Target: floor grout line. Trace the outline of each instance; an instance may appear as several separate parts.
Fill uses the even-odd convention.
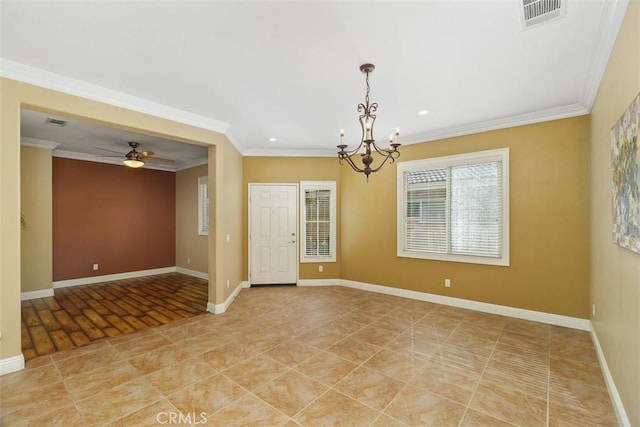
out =
[[[169,402],[171,408],[179,409],[170,398],[173,394],[202,381],[207,382],[218,376],[226,380],[219,384],[233,384],[233,389],[243,390],[242,396],[228,402],[206,416],[213,422],[212,414],[227,415],[221,411],[233,404],[238,409],[238,400],[250,396],[260,402],[265,411],[271,407],[278,415],[274,419],[300,420],[317,410],[320,403],[326,406],[328,393],[338,393],[350,407],[366,408],[367,422],[372,424],[392,420],[407,425],[408,420],[418,420],[401,399],[409,397],[417,402],[427,401],[420,395],[428,393],[430,399],[441,398],[445,408],[449,408],[449,402],[460,405],[459,409],[452,405],[458,426],[466,425],[470,420],[499,419],[509,424],[521,424],[525,419],[519,420],[509,412],[490,411],[484,403],[475,409],[470,405],[478,397],[480,383],[486,378],[490,387],[494,380],[504,382],[504,390],[518,390],[517,396],[542,398],[542,385],[546,379],[545,426],[551,425],[554,420],[551,416],[551,376],[550,361],[553,354],[551,329],[547,326],[546,377],[538,379],[538,354],[533,359],[510,345],[524,344],[523,349],[534,345],[543,333],[542,325],[498,316],[496,326],[500,325],[498,337],[493,332],[481,333],[481,329],[491,329],[493,318],[475,315],[471,311],[436,305],[405,304],[403,299],[373,295],[363,291],[344,291],[326,288],[320,289],[293,288],[281,293],[270,289],[259,292],[246,290],[241,293],[229,312],[219,315],[207,315],[194,320],[182,321],[173,330],[170,323],[155,329],[145,329],[128,336],[102,339],[104,343],[90,350],[72,349],[62,358],[49,356],[46,364],[36,366],[55,370],[70,397],[70,390],[66,381],[77,374],[63,378],[61,368],[68,372],[76,372],[69,364],[77,357],[77,363],[85,363],[93,369],[90,359],[83,361],[84,357],[96,357],[95,352],[111,348],[129,363],[132,359],[142,357],[141,363],[146,363],[143,356],[156,351],[159,347],[137,348],[139,338],[155,336],[164,346],[179,346],[182,341],[196,339],[211,340],[209,344],[189,343],[199,352],[184,360],[171,350],[170,357],[180,361],[143,374],[139,367],[146,372],[144,365],[132,366],[139,375],[112,386],[108,390],[142,378],[152,387],[137,385],[142,390],[155,390],[161,397],[141,408],[134,406],[123,408],[113,421],[122,420],[163,400]],[[290,416],[278,407],[277,400],[262,399],[259,394],[260,390],[283,376],[294,372],[313,382],[322,384],[322,391]],[[274,377],[246,388],[229,377],[230,370],[257,357],[267,357],[285,370]],[[348,378],[360,369],[371,370],[382,377],[399,381],[382,400],[368,400],[357,394],[357,384]],[[170,387],[161,383],[166,392],[161,391],[147,378],[162,368],[168,370],[157,378],[168,376],[172,367],[200,360],[204,363],[201,368],[189,370],[190,374],[203,371],[206,363],[210,375],[205,378],[190,377],[176,383],[181,385]],[[315,373],[306,368],[307,374],[299,370],[300,366],[320,355],[341,364],[348,363],[345,373],[336,381],[320,382],[310,375]],[[218,350],[222,358],[227,350],[226,345],[238,350],[237,359],[222,368],[217,368],[213,357],[205,362],[201,355]],[[311,351],[310,356],[299,361],[294,357],[279,358],[274,350],[287,343],[298,343],[289,347],[282,347],[283,351],[299,348]],[[452,375],[463,374],[466,386],[458,392],[439,388],[449,374],[449,367]],[[362,347],[366,353],[350,353],[348,349],[336,348],[337,354],[330,350],[347,339],[357,340],[367,345]],[[424,365],[430,361],[443,364],[442,378],[433,383],[427,376],[430,371],[424,369],[439,369],[437,365]],[[542,418],[542,402],[537,400],[535,416]],[[574,335],[566,341],[582,344],[580,336]],[[219,344],[215,337],[216,332],[225,337],[225,344]],[[71,400],[78,416],[85,417],[78,410],[76,398]],[[516,383],[508,377],[509,369],[514,369]],[[300,339],[308,333],[307,340],[316,343],[312,345]],[[569,363],[569,370],[560,372],[563,376],[572,371]],[[245,375],[237,369],[232,376]],[[363,371],[358,374],[364,379],[368,373]],[[42,371],[32,378],[38,378],[46,372]],[[527,372],[537,375],[528,379]],[[75,393],[85,399],[91,396]],[[40,421],[43,415],[41,410],[37,415]],[[466,404],[459,403],[468,395]],[[95,412],[88,419],[96,420]],[[565,331],[553,331],[560,336]],[[569,350],[579,345],[567,345]],[[492,345],[485,345],[484,341],[491,341]],[[52,414],[56,408],[47,408]],[[527,369],[527,363],[535,363]],[[468,381],[477,378],[475,384]],[[564,352],[565,346],[557,347]],[[292,328],[283,328],[290,323]],[[278,326],[284,329],[274,331]],[[345,325],[341,330],[341,320]],[[353,323],[348,328],[346,322]],[[464,352],[461,357],[456,352]],[[405,365],[395,365],[404,361]],[[373,383],[376,389],[383,390]],[[182,337],[181,331],[188,336]],[[576,381],[567,377],[567,381]],[[374,345],[369,340],[379,343]],[[477,342],[474,333],[478,335]]]

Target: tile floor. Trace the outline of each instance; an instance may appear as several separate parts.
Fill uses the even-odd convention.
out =
[[[613,426],[617,423],[589,334],[581,331],[339,287],[280,287],[244,289],[225,315],[206,314],[98,342],[29,361],[25,370],[0,377],[0,425],[75,426],[211,425],[302,426]]]

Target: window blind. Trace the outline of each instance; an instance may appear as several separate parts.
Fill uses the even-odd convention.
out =
[[[330,190],[318,189],[320,190],[305,190],[304,194],[305,198],[306,215],[305,222],[305,239],[306,243],[305,252],[305,256],[331,256],[330,252],[331,244],[330,240],[331,236],[331,205]]]
[[[208,234],[209,228],[209,206],[208,183],[208,177],[200,177],[198,180],[198,229],[199,234],[204,235]]]
[[[501,161],[457,165],[439,168],[403,171],[403,187],[405,201],[403,234],[404,251],[443,254],[468,255],[486,257],[500,257],[502,237],[502,168]]]
[[[501,253],[502,230],[501,221],[502,203],[501,196],[501,165],[498,161],[485,163],[451,167],[450,225],[451,235],[451,253],[458,254],[491,257],[500,257]]]
[[[446,253],[448,249],[446,201],[448,169],[432,169],[428,170],[410,171],[405,173],[406,203],[407,203],[405,225],[405,249],[412,251],[423,251],[435,253]]]

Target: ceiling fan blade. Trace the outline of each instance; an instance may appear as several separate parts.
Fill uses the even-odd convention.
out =
[[[145,157],[144,160],[147,161],[165,163],[172,163],[176,162],[174,160],[161,158],[155,157]]]
[[[138,152],[139,157],[149,157],[154,155],[155,153],[151,151],[141,151],[143,152]]]
[[[99,147],[94,147],[97,149],[104,151],[106,151],[119,154],[122,156],[124,156],[127,154],[116,151],[108,149],[101,148]]]

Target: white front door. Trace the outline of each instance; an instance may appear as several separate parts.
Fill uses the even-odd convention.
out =
[[[298,186],[294,184],[249,184],[249,261],[250,267],[249,278],[250,284],[297,284],[297,202]]]

